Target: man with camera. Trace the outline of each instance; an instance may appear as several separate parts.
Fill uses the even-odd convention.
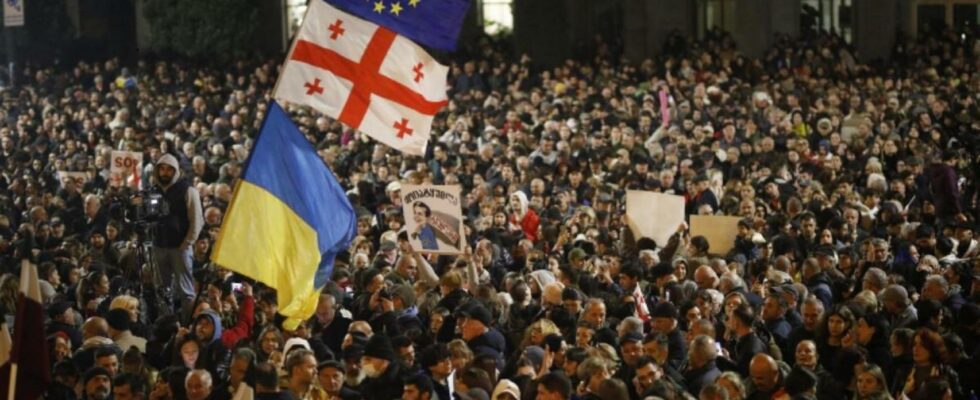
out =
[[[204,225],[202,205],[198,192],[187,179],[181,179],[179,164],[174,155],[166,154],[159,158],[154,171],[154,184],[163,196],[169,207],[169,213],[159,219],[154,240],[154,259],[160,271],[162,288],[172,287],[173,299],[179,303],[184,312],[189,309],[195,294],[192,273],[192,246]]]

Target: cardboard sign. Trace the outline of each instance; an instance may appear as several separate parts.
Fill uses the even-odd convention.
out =
[[[703,236],[709,241],[709,254],[726,255],[734,246],[734,242],[738,233],[738,222],[743,218],[738,216],[692,215],[690,219],[690,233],[691,237],[698,236]]]
[[[138,190],[142,189],[142,183],[143,153],[139,152],[117,151],[112,151],[111,157],[110,178],[110,185],[114,187],[119,187],[126,186]]]
[[[64,171],[58,171],[56,176],[59,182],[62,189],[64,189],[69,182],[74,183],[75,188],[80,191],[82,188],[89,180],[88,174],[86,172]]]
[[[666,245],[670,237],[676,232],[678,227],[685,219],[685,197],[660,193],[644,191],[627,191],[626,200],[626,211],[631,231],[636,239],[643,237],[651,238],[661,247]]]
[[[3,0],[4,26],[9,27],[24,26],[24,0]]]
[[[436,185],[402,185],[403,214],[405,218],[405,230],[408,234],[409,242],[415,251],[426,253],[443,254],[462,254],[465,242],[460,193],[460,186]]]

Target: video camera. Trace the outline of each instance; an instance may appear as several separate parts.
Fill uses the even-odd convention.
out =
[[[153,223],[158,221],[169,214],[169,204],[160,192],[149,190],[145,190],[132,194],[129,199],[129,205],[125,211],[125,217],[127,221],[136,223],[143,222]]]
[[[116,219],[123,220],[129,223],[140,225],[145,225],[152,224],[159,221],[163,217],[169,215],[169,204],[160,192],[152,190],[143,190],[128,194],[122,193],[118,194],[112,201],[109,208],[111,216]]]

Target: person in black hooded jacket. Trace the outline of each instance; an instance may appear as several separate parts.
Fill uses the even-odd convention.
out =
[[[189,334],[201,344],[199,355],[194,367],[208,370],[215,381],[222,381],[226,379],[226,375],[230,353],[221,340],[222,326],[220,318],[213,310],[207,309],[196,317],[190,331],[179,332],[164,350],[169,354],[175,354],[178,360],[180,356],[179,353],[180,349],[179,344],[183,342]]]

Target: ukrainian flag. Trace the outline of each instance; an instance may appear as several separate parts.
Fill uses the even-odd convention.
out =
[[[356,232],[356,215],[340,184],[309,142],[292,122],[287,114],[275,101],[271,101],[266,116],[222,225],[211,259],[219,265],[257,280],[277,290],[280,313],[288,317],[286,327],[293,328],[302,319],[309,318],[315,311],[319,291],[331,276],[335,255],[348,247]]]

